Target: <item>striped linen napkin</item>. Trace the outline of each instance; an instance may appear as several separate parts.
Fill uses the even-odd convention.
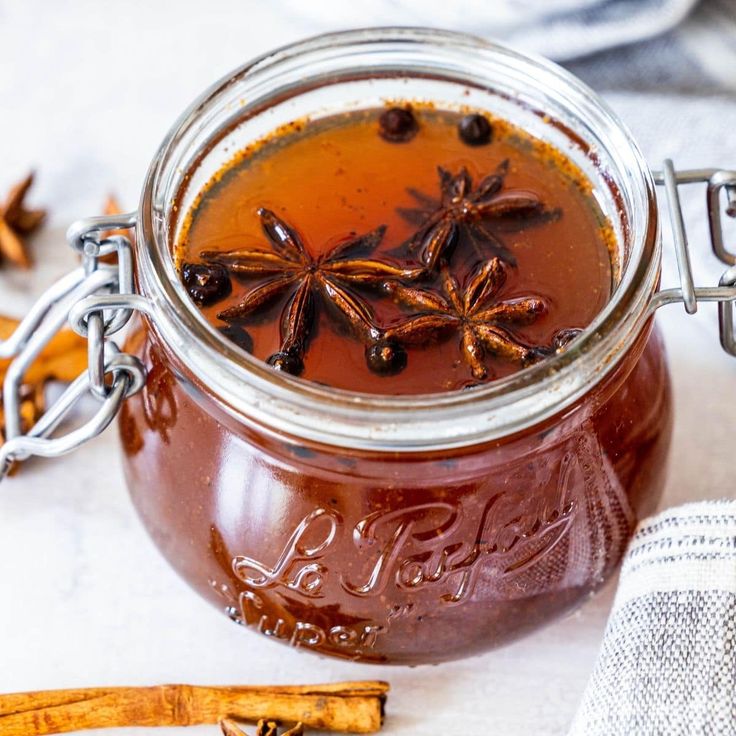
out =
[[[664,512],[641,523],[624,559],[619,586],[599,657],[570,732],[570,736],[624,736],[736,734],[736,501],[692,503]]]

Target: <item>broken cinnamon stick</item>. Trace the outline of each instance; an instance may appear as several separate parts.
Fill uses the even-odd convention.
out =
[[[147,687],[125,687],[43,691],[0,695],[0,733],[4,736],[37,736],[81,730],[137,726],[150,727],[213,724],[229,718],[254,723],[262,719],[294,723],[299,721],[309,728],[354,733],[371,733],[379,730],[382,724],[384,705],[389,687],[386,682],[368,681],[305,686],[215,686],[166,685]]]
[[[34,425],[45,409],[44,388],[49,381],[71,382],[85,370],[87,365],[87,352],[86,341],[67,327],[57,334],[41,352],[24,375],[21,390],[20,414],[23,431],[27,430]],[[19,320],[0,315],[0,340],[7,339],[18,326]],[[5,415],[0,388],[0,443],[2,444],[5,422]],[[0,387],[1,387],[11,360],[7,359],[0,359]]]
[[[87,365],[87,341],[67,327],[57,333],[29,368],[24,378],[24,382],[30,385],[42,384],[50,380],[57,380],[63,382],[71,382],[85,370]],[[0,314],[0,340],[8,339],[18,325],[20,321]],[[5,373],[11,361],[7,359],[0,359],[0,382],[4,379]]]

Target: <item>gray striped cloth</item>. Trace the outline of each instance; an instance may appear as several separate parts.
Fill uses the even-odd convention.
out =
[[[599,3],[597,19],[606,24],[606,6],[611,16],[615,16],[614,9],[626,14],[632,6],[639,8],[638,12],[620,16],[615,31],[608,36],[610,43],[592,54],[574,53],[583,46],[573,46],[573,54],[553,56],[599,91],[652,92],[658,94],[677,94],[685,96],[703,97],[736,92],[736,0],[697,0],[688,3],[675,0],[612,0]],[[544,51],[541,41],[532,45],[535,50]],[[591,29],[595,35],[599,31],[596,27]],[[551,51],[563,52],[553,47]]]
[[[703,92],[713,89],[736,90],[736,0],[501,0],[454,3],[443,0],[376,0],[360,5],[359,15],[354,5],[343,0],[324,0],[309,3],[302,0],[278,0],[278,4],[293,22],[302,22],[307,33],[359,26],[392,25],[430,25],[498,39],[523,50],[534,52],[563,63],[598,89],[650,89]]]
[[[624,559],[620,582],[598,660],[570,732],[570,736],[736,735],[736,501],[694,503],[672,509],[641,523]]]

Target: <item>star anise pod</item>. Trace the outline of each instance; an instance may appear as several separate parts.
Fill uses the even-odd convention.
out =
[[[372,308],[352,287],[379,286],[385,281],[400,278],[411,280],[421,275],[422,269],[407,268],[366,257],[380,244],[386,229],[383,225],[366,234],[351,237],[319,256],[312,255],[296,230],[270,210],[261,207],[258,211],[264,233],[272,249],[241,249],[228,252],[207,251],[200,254],[203,260],[223,264],[235,275],[268,279],[250,291],[240,303],[217,314],[224,321],[238,323],[248,318],[276,298],[291,293],[281,313],[280,350],[267,361],[276,368],[297,375],[302,372],[304,356],[317,318],[318,307],[324,308],[328,314],[336,314],[351,327],[354,335],[368,347],[380,338],[381,330],[376,324]]]
[[[31,262],[22,237],[30,234],[39,227],[45,217],[46,211],[39,209],[28,209],[25,205],[25,198],[33,182],[34,174],[30,173],[21,181],[11,188],[5,201],[0,207],[0,258],[22,268],[30,268]]]
[[[255,736],[278,736],[278,724],[273,721],[262,719],[258,722],[256,729]],[[222,719],[219,724],[224,736],[247,736],[237,723],[230,719]],[[303,732],[303,724],[297,723],[296,725],[282,732],[280,736],[302,736]]]
[[[526,345],[513,335],[509,328],[532,323],[547,310],[542,298],[532,296],[501,301],[496,298],[506,279],[506,272],[499,258],[495,257],[478,265],[468,278],[464,290],[446,268],[442,270],[441,279],[444,294],[391,282],[384,283],[384,291],[393,296],[395,301],[420,313],[385,331],[385,338],[403,345],[423,345],[440,338],[453,331],[460,333],[462,356],[470,367],[474,378],[481,380],[487,377],[488,370],[484,362],[486,352],[505,359],[523,364],[531,363],[543,356],[546,351]]]
[[[419,228],[409,244],[411,250],[419,250],[419,258],[429,271],[434,270],[441,260],[448,260],[459,240],[467,239],[480,257],[496,256],[512,265],[516,264],[515,258],[496,233],[492,222],[504,219],[529,223],[537,221],[540,215],[557,216],[557,212],[545,212],[543,205],[537,195],[527,190],[504,190],[504,182],[508,169],[508,160],[502,162],[495,172],[485,177],[474,187],[472,178],[465,167],[454,175],[442,167],[438,167],[441,195],[437,199],[413,188],[406,189],[420,206],[413,208],[397,208],[398,213],[406,220]]]

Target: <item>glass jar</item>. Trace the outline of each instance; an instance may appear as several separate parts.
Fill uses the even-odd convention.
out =
[[[721,302],[723,346],[734,353],[732,312],[736,271],[729,267],[718,287],[694,287],[677,195],[678,184],[707,180],[714,251],[732,267],[735,259],[722,246],[719,195],[736,183],[734,172],[676,172],[669,162],[657,179],[667,186],[682,272],[681,287],[658,292],[661,252],[654,179],[626,128],[591,90],[551,63],[469,36],[426,29],[373,29],[323,36],[273,52],[239,69],[209,90],[179,119],[154,156],[137,214],[84,220],[70,230],[70,242],[85,254],[85,268],[46,296],[4,348],[21,366],[56,323],[47,307],[61,299],[76,329],[90,338],[90,370],[27,436],[12,430],[0,453],[1,467],[32,454],[65,453],[107,425],[118,410],[126,479],[140,517],[164,555],[193,588],[243,626],[297,648],[359,661],[419,664],[467,656],[507,642],[574,608],[601,586],[616,569],[638,518],[654,509],[662,489],[673,416],[666,358],[652,315],[659,305],[682,300],[691,312],[703,298]],[[617,285],[609,304],[567,351],[510,376],[469,392],[389,397],[335,390],[275,372],[228,341],[202,317],[179,281],[171,257],[172,244],[198,191],[232,154],[291,120],[373,107],[394,98],[431,100],[440,107],[470,105],[503,117],[561,150],[585,172],[618,237]],[[88,389],[100,399],[99,411],[75,434],[50,437],[63,414]],[[125,323],[134,309],[139,313],[121,354],[107,337]],[[111,228],[136,226],[133,267],[126,238],[103,232]],[[100,255],[117,250],[118,266],[100,264]]]

